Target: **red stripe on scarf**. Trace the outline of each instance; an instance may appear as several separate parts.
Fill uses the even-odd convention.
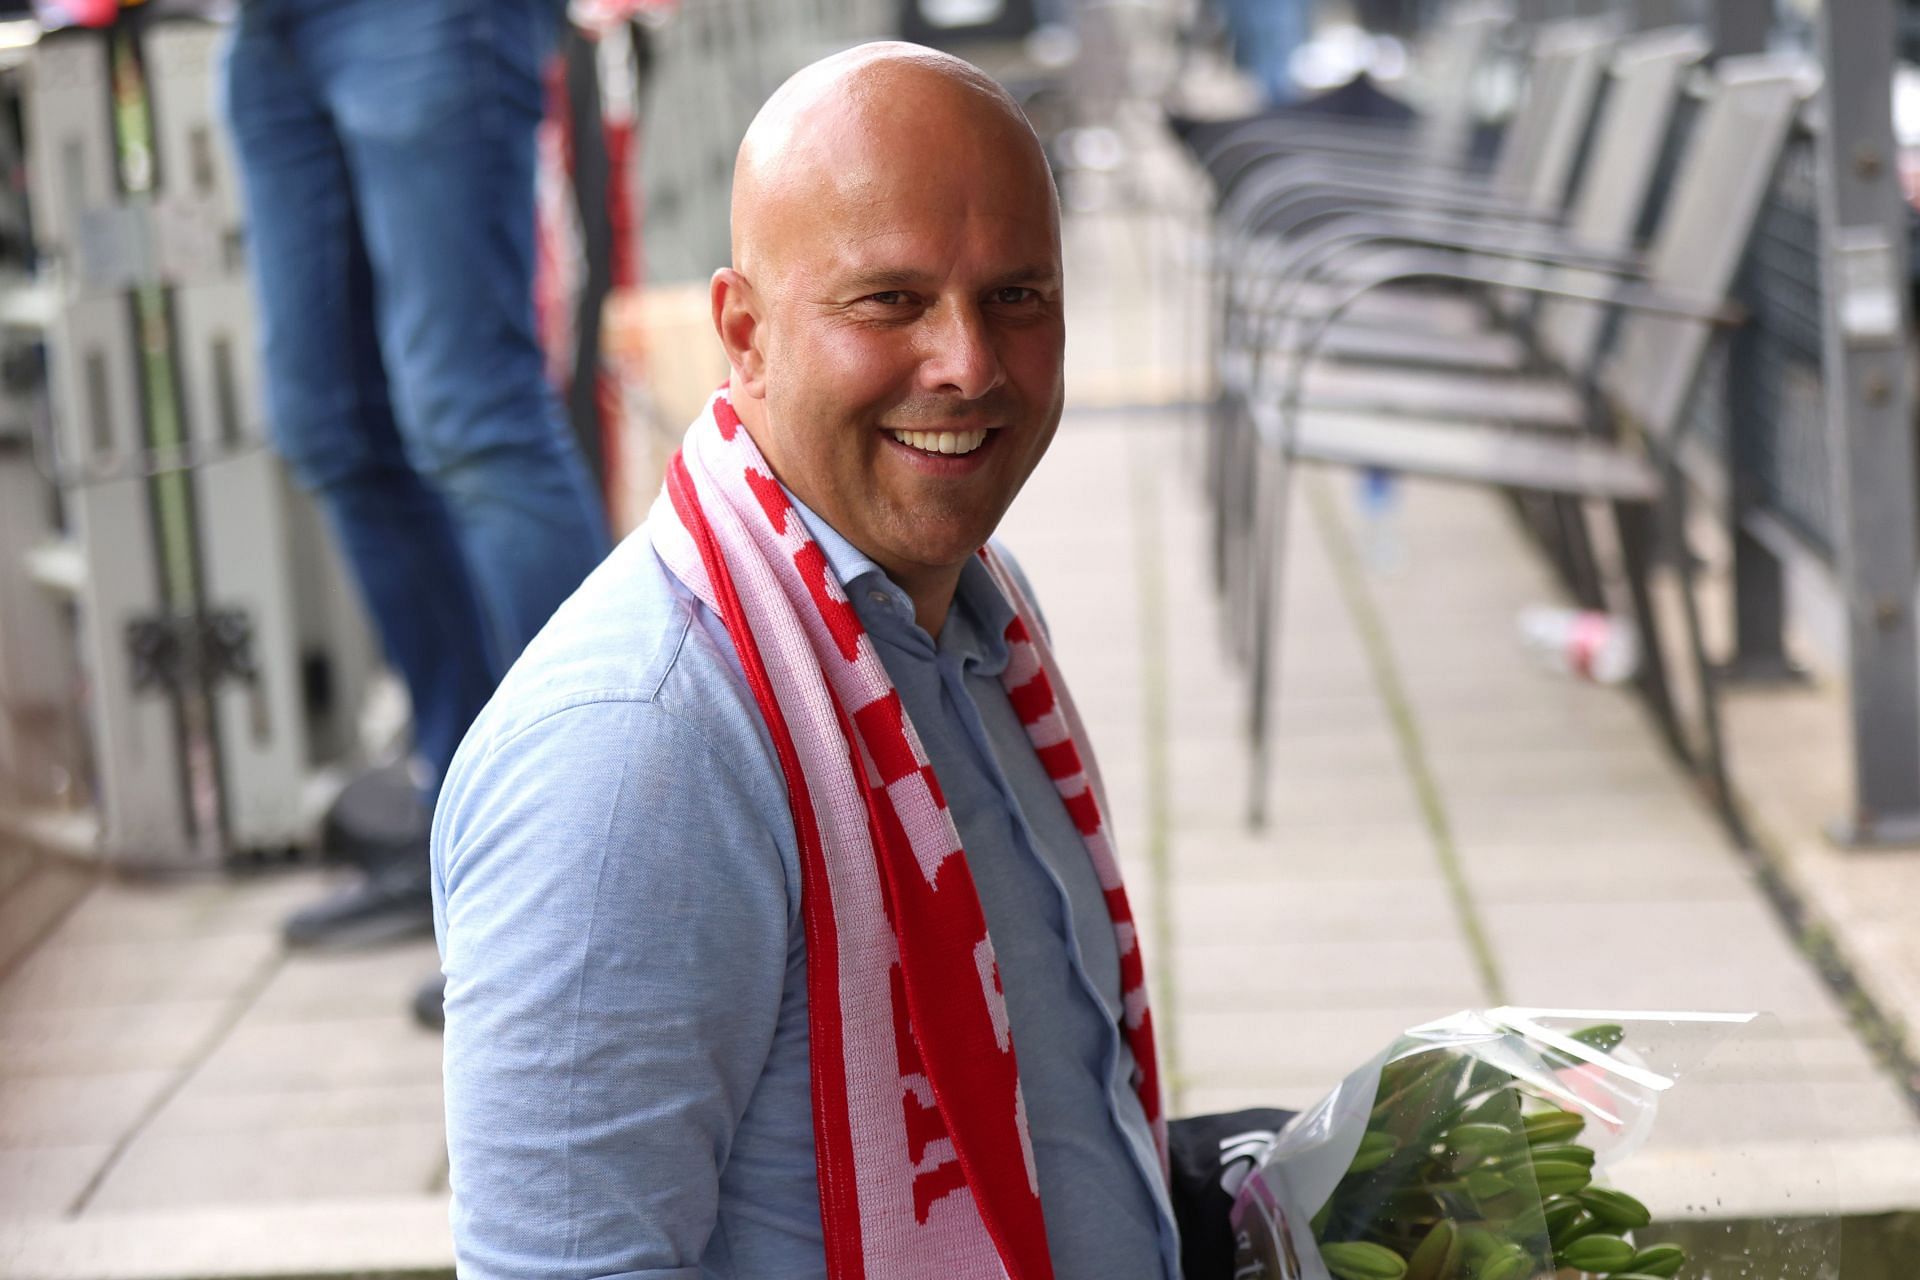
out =
[[[1044,672],[1038,672],[1027,683],[1008,690],[1009,698],[1022,724],[1031,724],[1041,719],[1054,709],[1055,701],[1053,690]]]
[[[1021,1169],[1025,1158],[1016,1141],[1010,1152],[998,1140],[1001,1131],[963,1125],[964,1116],[989,1114],[1018,1094],[1017,1060],[1011,1048],[1002,1053],[990,1037],[982,1041],[978,1020],[950,1015],[982,997],[970,974],[951,980],[939,957],[987,937],[986,925],[963,850],[955,848],[939,862],[934,883],[930,886],[887,790],[865,786],[864,793],[883,840],[875,849],[884,894],[890,895],[903,990],[922,1064],[955,1158],[913,1176],[912,1187],[917,1219],[924,1224],[933,1203],[957,1190],[970,1189],[984,1227],[1009,1275],[1019,1280],[1052,1280],[1042,1206],[1025,1186],[1014,1187],[988,1175],[989,1170]],[[996,992],[1001,989],[996,965],[993,979]]]
[[[828,913],[803,913],[807,938],[812,1109],[825,1250],[830,1276],[865,1277],[850,1118],[845,1106],[846,1086],[837,957]],[[720,550],[705,517],[681,455],[674,454],[666,483],[674,508],[696,544],[752,692],[768,726],[785,778],[802,865],[802,894],[830,901],[824,850],[797,751]]]
[[[842,657],[851,664],[858,657],[858,644],[864,630],[851,603],[843,598],[834,599],[829,583],[833,581],[832,572],[824,553],[817,543],[810,539],[794,553],[794,560],[807,589],[826,624]]]
[[[870,747],[882,785],[889,785],[920,770],[921,766],[914,756],[903,730],[904,709],[896,689],[886,697],[853,712],[853,717],[862,737]]]
[[[731,442],[743,425],[736,412],[724,393],[729,384],[723,383],[721,387],[723,394],[711,400],[715,422],[724,441]]]
[[[746,483],[753,492],[775,533],[780,535],[785,532],[787,517],[791,508],[785,493],[779,484],[774,478],[749,467],[745,472]]]
[[[1095,798],[1089,789],[1072,796],[1063,797],[1063,802],[1079,833],[1084,837],[1094,834],[1101,827],[1101,818]]]
[[[1129,1048],[1134,1052],[1138,1077],[1136,1092],[1142,1101],[1143,1111],[1150,1126],[1157,1126],[1161,1117],[1161,1095],[1156,1054],[1151,1051],[1154,1042],[1151,1010],[1143,1013],[1139,1027],[1128,1031]],[[1142,1053],[1143,1044],[1149,1050]]]
[[[1050,778],[1057,781],[1075,776],[1083,771],[1083,766],[1077,747],[1069,737],[1049,747],[1036,748],[1036,753]]]
[[[946,809],[946,802],[936,774],[929,765],[922,766],[915,757],[904,731],[904,709],[897,690],[892,690],[886,697],[854,711],[853,718],[861,736],[870,748],[881,785],[888,786],[916,773],[921,776],[937,807]]]

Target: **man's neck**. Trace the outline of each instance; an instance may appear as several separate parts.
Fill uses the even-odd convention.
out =
[[[932,638],[937,641],[957,591],[961,568],[921,570],[917,573],[904,573],[897,568],[880,564],[890,578],[906,592],[914,604],[916,622]]]

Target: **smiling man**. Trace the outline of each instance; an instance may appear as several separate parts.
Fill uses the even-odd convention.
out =
[[[456,1248],[462,1277],[1172,1277],[1179,1273],[1150,1019],[1134,928],[1116,870],[1093,760],[1022,579],[988,539],[1050,442],[1061,413],[1064,329],[1057,203],[1041,149],[1014,102],[967,63],[911,45],[878,43],[816,63],[782,86],[752,123],[735,168],[732,266],[713,276],[713,317],[732,375],[688,434],[652,516],[554,617],[471,731],[443,789],[434,838],[435,906],[447,986],[446,1099]]]

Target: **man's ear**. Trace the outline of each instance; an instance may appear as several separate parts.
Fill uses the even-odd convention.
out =
[[[710,300],[714,327],[731,366],[731,385],[734,392],[764,399],[765,355],[761,345],[763,336],[759,300],[750,281],[733,268],[722,268],[714,273],[710,283]]]

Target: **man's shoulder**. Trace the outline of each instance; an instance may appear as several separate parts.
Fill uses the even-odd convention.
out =
[[[1034,587],[1022,563],[1001,538],[996,537],[989,540],[989,545],[1034,610],[1042,633],[1050,637],[1050,628]]]
[[[569,709],[607,704],[646,704],[708,737],[721,752],[753,745],[759,736],[758,715],[719,622],[666,567],[657,554],[645,524],[626,537],[555,614],[514,665],[471,730],[462,753],[496,746]]]

